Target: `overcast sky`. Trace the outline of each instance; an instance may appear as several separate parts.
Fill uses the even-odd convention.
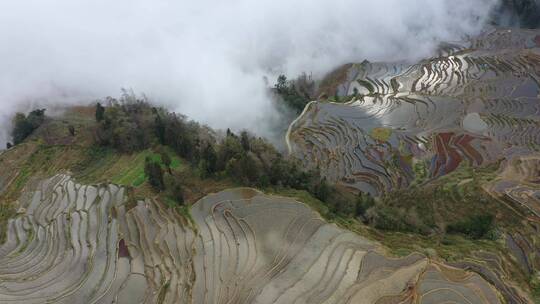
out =
[[[266,95],[264,75],[273,83],[280,72],[293,77],[303,71],[321,75],[340,64],[353,61],[413,59],[428,55],[440,41],[454,41],[481,30],[496,0],[236,0],[221,1],[212,0],[1,0],[0,6],[0,143],[3,147],[8,136],[10,116],[17,110],[28,110],[30,104],[82,103],[105,96],[118,96],[122,87],[147,94],[154,101],[215,127],[245,128],[265,135],[265,118],[276,115]]]

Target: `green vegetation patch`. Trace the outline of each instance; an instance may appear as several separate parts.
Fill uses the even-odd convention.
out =
[[[146,181],[147,177],[145,176],[144,169],[144,164],[146,157],[155,158],[160,158],[154,154],[150,150],[146,150],[141,152],[120,160],[121,163],[115,176],[114,175],[111,179],[112,182],[117,184],[129,186],[139,186]]]
[[[474,239],[479,239],[487,236],[489,232],[491,232],[494,227],[494,219],[493,215],[489,214],[481,214],[467,217],[463,220],[450,224],[447,228],[447,232],[452,233],[460,233]]]
[[[16,213],[14,209],[11,205],[1,201],[0,206],[0,244],[4,243],[6,239],[7,229],[7,224],[9,219],[14,217]]]
[[[378,127],[380,128],[375,128],[371,130],[370,135],[373,139],[383,142],[385,142],[389,140],[392,134],[392,129],[388,128]]]
[[[109,148],[98,147],[96,148],[90,148],[87,152],[86,158],[79,165],[79,170],[78,178],[85,182],[94,183],[109,181],[113,183],[121,185],[139,187],[149,179],[144,172],[145,161],[147,157],[153,161],[159,163],[165,170],[165,166],[161,159],[161,155],[155,152],[151,149],[148,149],[130,154],[120,154]],[[170,169],[183,170],[181,158],[175,155],[167,149],[163,149],[169,154],[171,160]]]
[[[386,194],[369,208],[359,213],[364,216],[364,222],[380,230],[411,233],[417,233],[428,236],[433,234],[456,233],[462,234],[474,239],[494,237],[492,233],[498,226],[513,227],[517,223],[515,216],[511,210],[484,191],[482,185],[493,179],[497,166],[496,164],[485,168],[472,168],[464,162],[457,170],[441,178],[420,185],[415,183],[409,188],[396,190]],[[494,214],[487,214],[488,210],[493,210]],[[493,219],[497,214],[497,222]]]

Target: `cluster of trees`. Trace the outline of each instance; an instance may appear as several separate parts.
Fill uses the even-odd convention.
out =
[[[372,217],[370,222],[376,229],[419,233],[423,235],[429,235],[440,232],[434,217],[436,212],[430,199],[425,197],[416,196],[418,193],[413,190],[406,189],[389,193],[382,197],[380,205],[373,209]]]
[[[479,215],[479,210],[473,211],[475,215],[467,215],[465,210],[452,210],[452,208],[460,208],[442,187],[413,187],[406,189],[397,190],[386,194],[376,201],[370,196],[362,193],[358,196],[356,214],[363,222],[379,230],[417,233],[423,235],[428,235],[445,233],[450,234],[460,234],[470,239],[492,238],[496,229],[494,216],[488,213]],[[471,200],[477,201],[481,206],[482,195],[477,193],[470,196]],[[455,216],[448,217],[448,213],[456,212],[464,213],[463,217]],[[463,204],[475,204],[467,201]]]
[[[145,158],[145,162],[144,171],[150,185],[157,191],[166,191],[167,196],[181,206],[184,202],[184,195],[183,188],[179,179],[174,176],[170,166],[171,164],[171,159],[167,152],[160,151],[160,160],[154,160],[150,157]]]
[[[307,76],[304,74],[295,81],[288,81],[285,75],[280,75],[277,80],[277,82],[274,87],[275,91],[288,106],[298,113],[302,112],[306,105],[310,102],[311,98],[309,91],[313,89],[314,83],[311,81],[307,80]]]
[[[151,106],[144,98],[139,98],[131,94],[124,93],[119,100],[110,98],[106,100],[107,106],[103,107],[100,102],[96,107],[96,120],[100,123],[96,133],[96,139],[99,144],[115,148],[121,152],[129,153],[157,146],[167,146],[190,164],[202,178],[216,177],[214,178],[227,177],[241,185],[263,187],[273,186],[290,188],[307,191],[320,200],[328,203],[333,212],[354,215],[355,211],[355,202],[329,183],[320,174],[318,170],[307,170],[295,160],[284,156],[263,138],[253,136],[245,131],[238,134],[228,130],[222,134],[188,119],[184,116]],[[164,180],[162,166],[149,159],[146,164],[145,171],[151,185],[157,190],[166,189],[181,194],[181,185],[168,185]],[[162,156],[162,163],[166,166],[167,156]]]
[[[36,129],[45,121],[45,109],[37,109],[32,111],[27,115],[17,112],[13,120],[13,128],[11,134],[12,135],[14,144],[16,145],[20,143],[30,135]],[[7,148],[11,147],[11,143],[7,143]]]
[[[103,146],[110,146],[121,152],[128,153],[139,151],[151,146],[155,140],[153,138],[153,122],[151,108],[145,98],[138,98],[132,94],[125,92],[119,100],[109,97],[104,101],[109,105],[105,109],[99,102],[96,108],[96,120],[100,123],[95,135],[97,142]]]
[[[490,214],[483,214],[481,215],[473,215],[461,221],[451,224],[447,226],[447,232],[452,233],[456,233],[463,234],[470,238],[474,239],[478,239],[488,237],[490,232],[494,229],[494,216]]]
[[[375,206],[375,199],[368,193],[360,192],[358,195],[356,200],[355,211],[356,216],[362,218],[364,222],[365,221],[367,220],[368,216],[368,212],[371,208]]]

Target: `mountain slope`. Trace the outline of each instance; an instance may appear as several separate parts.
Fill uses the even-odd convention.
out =
[[[0,248],[0,303],[41,303],[45,301],[59,303],[268,303],[362,303],[399,302],[438,303],[441,299],[472,303],[499,303],[497,291],[478,275],[432,261],[418,254],[398,259],[387,259],[377,244],[325,222],[305,205],[288,198],[269,196],[248,188],[228,190],[207,196],[193,205],[192,214],[196,230],[182,217],[169,212],[152,200],[139,201],[136,206],[128,207],[124,189],[115,185],[89,186],[78,184],[65,175],[57,175],[24,192],[20,199],[19,217],[9,222],[8,239]]]
[[[291,156],[282,155],[267,142],[246,132],[216,131],[126,93],[118,100],[111,98],[100,101],[107,106],[68,107],[61,115],[45,118],[23,141],[0,154],[0,303],[320,303],[533,303],[540,298],[540,203],[539,196],[540,32],[531,30],[493,30],[467,42],[443,44],[437,57],[422,60],[415,64],[362,62],[341,67],[319,86],[321,100],[311,102],[290,126],[287,138]]]

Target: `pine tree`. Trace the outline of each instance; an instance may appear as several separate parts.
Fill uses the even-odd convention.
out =
[[[160,191],[165,189],[164,185],[163,174],[161,166],[156,162],[152,161],[148,156],[145,160],[145,165],[144,170],[145,174],[148,178],[149,183],[151,184],[154,189],[158,190]]]
[[[162,163],[163,163],[168,170],[169,174],[172,174],[171,165],[172,161],[169,155],[169,154],[164,151],[161,151],[160,155]]]
[[[101,103],[98,102],[96,106],[96,108],[95,117],[97,122],[101,122],[104,119],[105,109],[101,104]]]
[[[242,148],[243,146],[244,151],[249,151],[250,149],[250,141],[248,133],[246,131],[242,131],[241,134],[241,139],[240,137]]]

